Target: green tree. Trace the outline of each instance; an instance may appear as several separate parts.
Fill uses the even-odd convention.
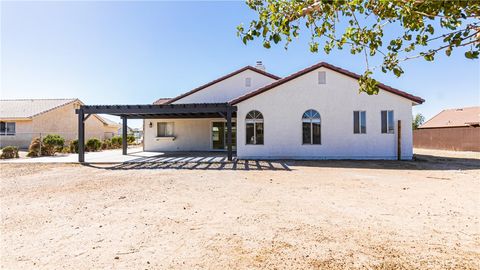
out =
[[[258,19],[252,20],[247,28],[243,24],[237,27],[237,33],[245,44],[255,39],[262,39],[264,48],[268,48],[283,41],[286,48],[300,33],[303,26],[308,29],[311,37],[309,45],[312,52],[318,52],[320,44],[327,55],[333,50],[348,47],[352,54],[364,54],[366,68],[359,82],[360,90],[370,94],[378,93],[377,82],[371,76],[376,69],[380,69],[383,73],[391,72],[398,77],[405,73],[400,64],[405,61],[417,58],[422,58],[427,61],[433,61],[437,53],[442,52],[450,56],[453,50],[462,47],[466,47],[465,57],[471,59],[479,58],[480,49],[480,1],[476,0],[315,0],[296,1],[275,0],[246,0],[247,5],[258,14]],[[392,39],[383,34],[391,31]],[[372,63],[375,59],[380,63]]]
[[[424,123],[425,119],[423,115],[419,113],[417,113],[414,117],[412,123],[412,127],[413,129],[417,129],[419,127]]]

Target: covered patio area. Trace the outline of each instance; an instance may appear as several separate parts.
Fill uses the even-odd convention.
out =
[[[232,118],[236,117],[237,108],[227,103],[206,103],[204,104],[179,104],[157,105],[83,105],[75,111],[78,115],[78,145],[79,149],[78,158],[78,162],[86,162],[85,157],[85,120],[89,118],[92,114],[108,114],[118,116],[122,119],[122,155],[127,155],[127,127],[128,119],[175,119],[216,118],[220,117],[226,119],[226,143],[227,147],[226,156],[226,160],[230,161],[233,159],[232,126]],[[225,154],[219,152],[214,152],[211,155],[218,159]],[[178,154],[181,155],[180,151]]]

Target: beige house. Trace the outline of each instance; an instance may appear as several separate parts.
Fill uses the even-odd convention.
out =
[[[0,147],[11,145],[23,148],[27,148],[31,142],[32,138],[44,136],[48,134],[57,134],[62,136],[68,141],[73,140],[78,138],[78,117],[75,112],[78,107],[83,104],[79,99],[15,99],[11,100],[0,100]],[[120,125],[112,121],[97,115],[93,115],[85,121],[86,140],[94,137],[100,139],[109,138],[115,135]]]

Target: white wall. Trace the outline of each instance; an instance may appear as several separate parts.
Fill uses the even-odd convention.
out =
[[[236,98],[275,81],[274,79],[250,70],[246,70],[242,72],[199,91],[176,101],[172,104],[191,103],[223,103],[228,102]],[[245,78],[251,78],[251,87],[245,87]]]
[[[402,159],[412,159],[412,132],[411,128],[412,112],[412,101],[382,90],[379,94],[370,96],[364,93],[359,93],[357,80],[325,68],[320,68],[238,104],[237,121],[238,125],[237,142],[237,157],[242,158],[296,158],[315,159],[319,158],[332,159],[396,159],[397,128],[395,124],[395,134],[381,134],[381,110],[394,110],[394,119],[402,121]],[[320,113],[322,122],[321,133],[322,145],[302,145],[301,116],[307,109],[315,109]],[[265,130],[264,145],[245,145],[245,115],[252,110],[258,110],[263,114]],[[367,134],[353,134],[353,114],[355,110],[366,110],[367,126]],[[326,71],[327,84],[318,85],[318,70]]]
[[[224,119],[207,119],[145,119],[144,142],[144,151],[211,151],[211,125],[212,121],[224,121]],[[157,122],[174,122],[174,130],[175,140],[168,138],[157,138]],[[148,127],[150,122],[152,122],[152,128]]]

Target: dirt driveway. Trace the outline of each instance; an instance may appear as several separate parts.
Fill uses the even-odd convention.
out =
[[[254,268],[271,269],[418,269],[480,269],[480,188],[480,160],[471,158],[440,158],[425,155],[412,162],[380,161],[256,162],[232,164],[141,164],[96,166],[32,164],[1,164],[1,266],[6,269],[60,269],[112,268],[117,269],[250,269]]]

